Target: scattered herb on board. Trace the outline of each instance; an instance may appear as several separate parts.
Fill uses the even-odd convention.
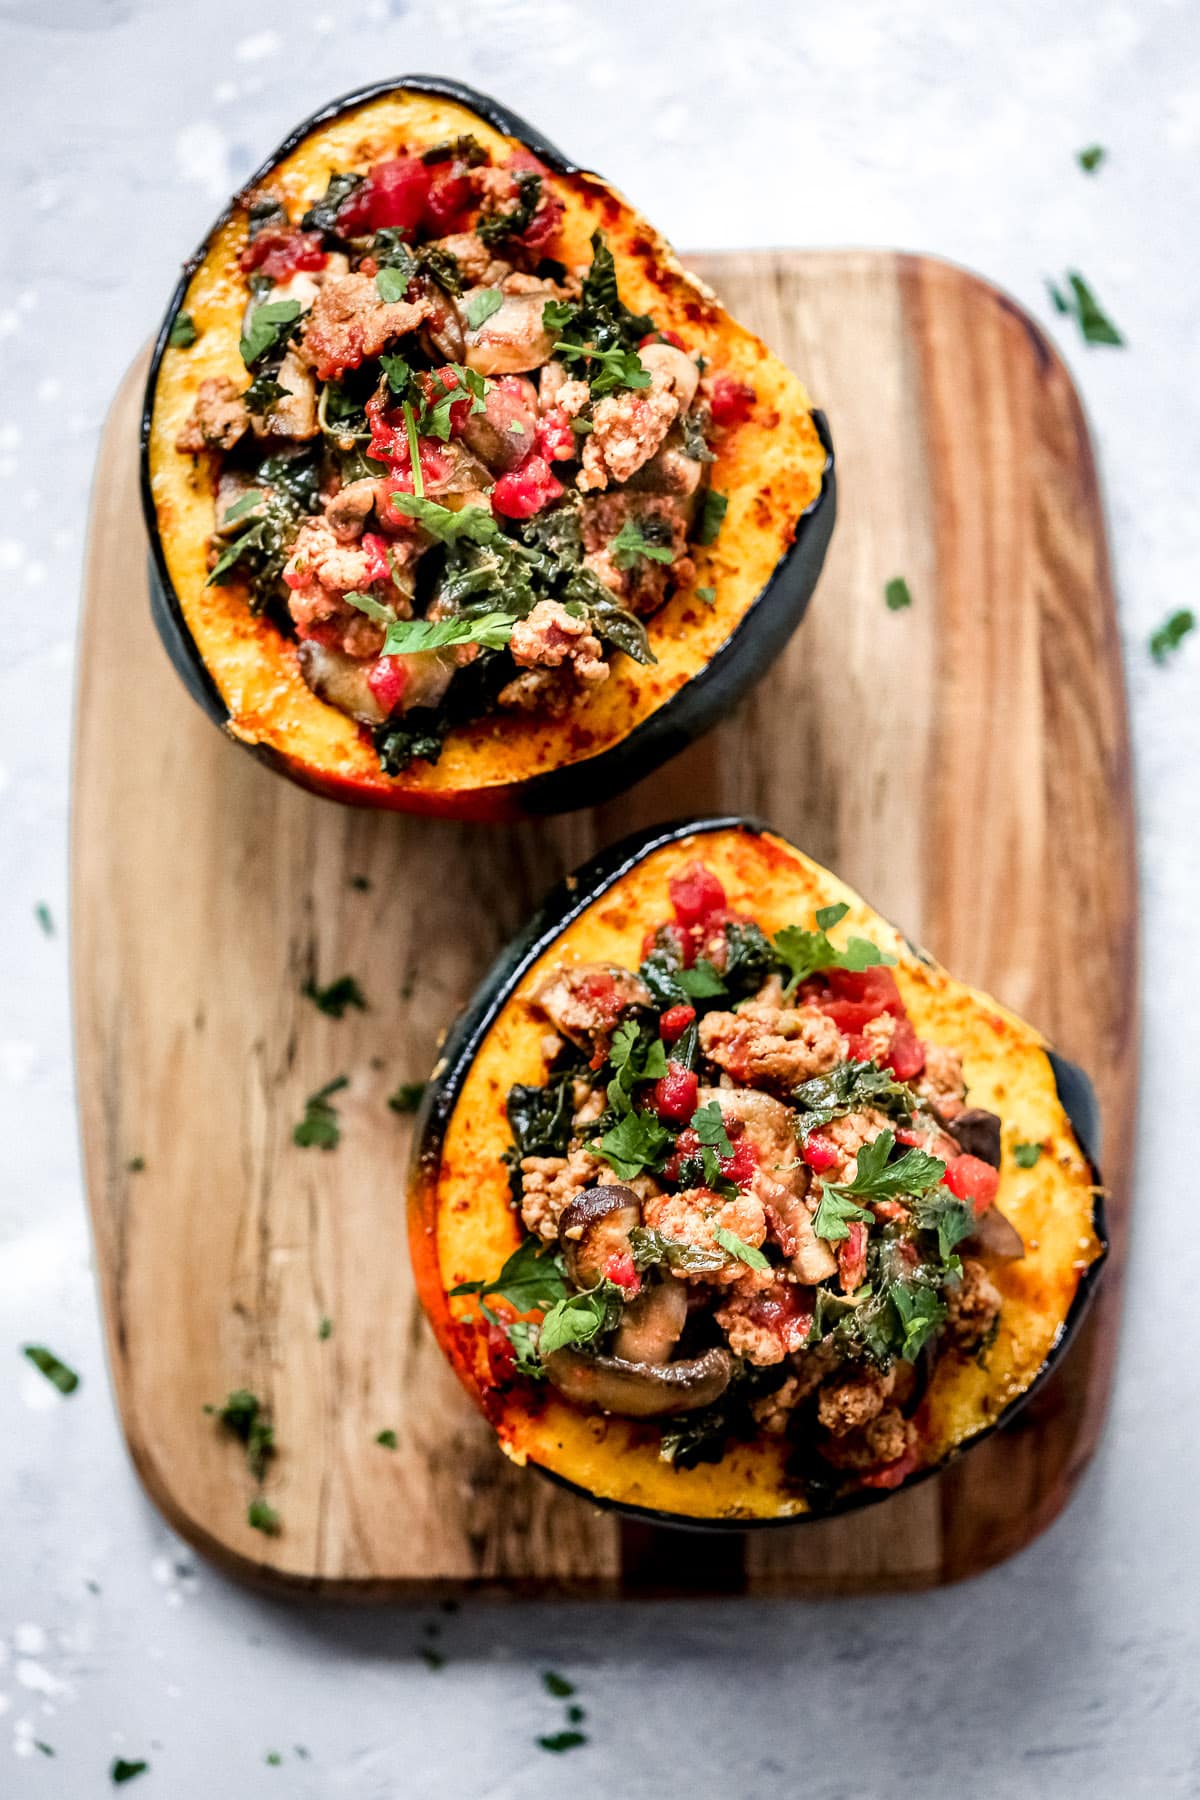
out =
[[[609,547],[614,561],[620,569],[631,569],[641,557],[667,566],[674,561],[674,550],[669,544],[664,545],[651,541],[645,534],[636,520],[629,518],[623,524],[619,532],[611,541]]]
[[[327,1316],[323,1316],[319,1323],[317,1335],[320,1341],[326,1341],[333,1335],[333,1322],[331,1318]]]
[[[364,875],[354,875],[349,878],[349,885],[357,891],[366,892],[370,890],[371,886],[370,879]]]
[[[352,975],[347,974],[320,988],[311,976],[301,990],[303,995],[312,1000],[318,1010],[330,1017],[340,1020],[350,1006],[365,1011],[367,1007],[365,996],[359,983]]]
[[[65,1396],[72,1394],[80,1385],[80,1376],[45,1346],[27,1344],[22,1347],[24,1356]]]
[[[278,1536],[281,1531],[281,1520],[279,1512],[260,1496],[251,1501],[247,1510],[247,1523],[253,1528],[268,1536]]]
[[[566,1707],[566,1716],[570,1725],[580,1725],[586,1717],[585,1710],[581,1705],[574,1703]]]
[[[707,606],[711,608],[715,605],[716,597],[716,590],[710,586],[699,586],[695,591],[698,598]]]
[[[1098,144],[1092,144],[1080,150],[1077,154],[1077,160],[1082,170],[1089,174],[1096,173],[1108,156],[1105,148]]]
[[[705,489],[695,541],[702,546],[710,546],[716,541],[722,526],[728,506],[728,496],[710,487]]]
[[[388,1096],[388,1106],[395,1112],[402,1115],[415,1113],[421,1102],[427,1084],[423,1082],[400,1083],[394,1092]]]
[[[503,303],[503,296],[498,288],[478,289],[469,299],[466,309],[467,324],[471,330],[476,331],[499,310]]]
[[[182,311],[176,315],[169,334],[168,342],[171,347],[188,348],[195,343],[199,334],[192,316],[187,311]]]
[[[248,1467],[257,1480],[262,1480],[268,1462],[275,1452],[274,1428],[264,1404],[253,1392],[244,1389],[231,1391],[220,1409],[209,1404],[203,1409],[244,1445]]]
[[[568,1698],[574,1695],[576,1691],[574,1684],[560,1674],[552,1670],[545,1670],[542,1677],[543,1685],[547,1693],[556,1698]]]
[[[535,1740],[540,1748],[552,1753],[561,1753],[586,1744],[588,1740],[582,1732],[572,1729],[568,1729],[540,1737]]]
[[[324,1150],[333,1150],[340,1140],[340,1129],[336,1110],[330,1102],[330,1096],[349,1086],[348,1076],[340,1076],[327,1084],[306,1100],[304,1117],[293,1129],[293,1143],[299,1147],[319,1147]]]
[[[417,1652],[428,1668],[433,1671],[440,1671],[446,1664],[447,1659],[444,1653],[431,1645],[420,1645]]]
[[[267,1766],[276,1767],[282,1766],[283,1759],[281,1753],[275,1750],[266,1753],[264,1760]]]
[[[1087,343],[1123,347],[1126,341],[1105,313],[1084,278],[1075,271],[1067,271],[1068,291],[1048,280],[1047,285],[1052,303],[1058,313],[1075,318],[1084,339]]]
[[[56,1754],[52,1746],[41,1740],[33,1740],[35,1749],[41,1754],[47,1757],[53,1758]]]
[[[49,938],[55,936],[55,927],[53,918],[49,905],[44,902],[38,902],[34,909],[35,916],[40,927],[45,936]]]
[[[136,1155],[128,1159],[126,1166],[127,1172],[134,1174],[144,1172],[146,1166],[146,1162],[144,1157],[140,1155]]]
[[[884,589],[885,601],[889,611],[897,611],[909,608],[912,604],[912,595],[906,579],[902,577],[894,577],[887,582]]]
[[[1161,665],[1175,652],[1195,627],[1195,614],[1189,609],[1180,609],[1171,614],[1150,637],[1149,647],[1154,660]]]
[[[148,1771],[150,1765],[144,1760],[129,1761],[123,1758],[115,1758],[109,1770],[112,1785],[121,1785]]]
[[[397,1433],[390,1428],[379,1431],[375,1439],[376,1444],[390,1450],[395,1450],[399,1447]]]
[[[1022,1142],[1014,1146],[1014,1159],[1019,1167],[1026,1168],[1032,1168],[1037,1164],[1043,1152],[1043,1145],[1038,1142]]]
[[[747,1244],[735,1234],[718,1226],[714,1233],[716,1240],[727,1253],[751,1268],[762,1270],[771,1266],[768,1258],[757,1248]]]

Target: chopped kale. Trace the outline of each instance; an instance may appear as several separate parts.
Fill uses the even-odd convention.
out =
[[[514,177],[517,194],[515,205],[507,212],[484,214],[476,225],[476,234],[484,244],[493,247],[503,243],[508,237],[520,235],[532,222],[541,198],[543,181],[540,173],[529,170],[521,170]]]
[[[402,716],[401,723],[394,725],[387,721],[374,729],[373,740],[383,771],[390,775],[399,775],[416,759],[436,764],[441,755],[450,721],[430,708],[413,708]]]
[[[320,231],[334,236],[338,236],[337,215],[344,202],[361,184],[364,177],[354,173],[330,173],[325,193],[307,209],[301,220],[302,229]]]
[[[189,348],[195,343],[199,334],[191,314],[184,310],[176,315],[168,336],[168,345],[177,348]]]
[[[792,1099],[797,1109],[795,1125],[798,1135],[802,1136],[829,1123],[836,1118],[871,1107],[904,1119],[911,1118],[917,1103],[912,1090],[897,1080],[891,1072],[871,1062],[851,1059],[840,1063],[827,1073],[808,1079],[793,1091]]]

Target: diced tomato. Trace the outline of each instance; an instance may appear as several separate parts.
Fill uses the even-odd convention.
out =
[[[660,1035],[666,1044],[674,1044],[695,1020],[696,1014],[695,1008],[690,1005],[680,1004],[667,1009],[660,1015]]]
[[[870,1473],[860,1476],[861,1484],[868,1487],[888,1490],[897,1488],[919,1465],[919,1454],[915,1448],[907,1451],[900,1457]]]
[[[620,1009],[615,977],[606,970],[597,970],[586,975],[580,985],[580,993],[594,1008],[608,1018],[613,1018]]]
[[[531,517],[562,496],[564,488],[552,473],[543,457],[535,453],[527,457],[524,463],[497,481],[491,495],[493,511],[504,518],[523,519]]]
[[[690,1119],[696,1109],[699,1081],[697,1073],[676,1062],[669,1062],[666,1075],[655,1082],[654,1105],[660,1118],[681,1122]]]
[[[751,1322],[768,1329],[775,1335],[787,1354],[802,1348],[812,1323],[812,1290],[789,1283],[780,1283],[752,1300],[746,1310]]]
[[[529,251],[540,251],[545,249],[558,233],[565,208],[564,203],[557,195],[545,194],[527,227],[519,235],[519,240]]]
[[[697,861],[690,864],[677,875],[670,878],[667,886],[678,925],[685,928],[704,924],[712,913],[726,908],[726,895],[722,884],[713,872]]]
[[[973,1203],[976,1213],[983,1213],[995,1200],[999,1184],[999,1171],[979,1158],[965,1154],[949,1160],[943,1180],[945,1184],[958,1199]]]
[[[513,1380],[515,1375],[515,1353],[511,1342],[506,1332],[500,1324],[488,1320],[483,1330],[491,1378],[498,1385],[503,1385]]]
[[[514,149],[504,161],[502,167],[517,172],[534,172],[546,175],[550,173],[548,166],[529,149],[523,146]]]
[[[268,228],[261,231],[247,243],[239,257],[239,266],[244,273],[257,270],[278,281],[285,280],[298,271],[316,271],[325,267],[327,260],[320,233],[299,231],[288,228]]]
[[[643,959],[656,950],[665,950],[682,960],[685,958],[688,940],[686,934],[675,923],[666,923],[648,930],[645,934],[642,943],[642,955]]]
[[[852,1221],[847,1225],[848,1237],[839,1243],[837,1254],[840,1284],[844,1293],[852,1294],[861,1286],[866,1274],[867,1252],[867,1228],[863,1221]]]
[[[424,221],[432,235],[441,237],[461,231],[465,222],[463,216],[470,206],[472,198],[471,182],[461,165],[452,163],[437,166],[432,176],[424,210]]]
[[[577,455],[576,437],[567,414],[560,408],[551,407],[543,414],[538,422],[536,436],[536,450],[547,462],[572,459]]]
[[[382,656],[374,663],[367,676],[368,686],[385,716],[390,716],[398,706],[408,684],[408,673],[402,658],[397,656]]]
[[[815,1130],[808,1133],[802,1143],[801,1150],[804,1161],[810,1168],[819,1173],[826,1171],[839,1162],[840,1153],[836,1145],[820,1132]]]
[[[373,166],[363,187],[368,190],[365,201],[369,229],[396,228],[410,232],[415,231],[422,219],[433,181],[432,170],[417,157],[403,155]],[[348,204],[363,192],[360,188],[348,198]],[[338,216],[339,227],[344,224],[341,210]]]
[[[725,429],[741,423],[748,418],[757,398],[756,391],[752,386],[727,375],[718,375],[712,381],[710,395],[710,407],[714,425]]]
[[[670,329],[656,330],[646,334],[639,342],[638,346],[639,350],[651,345],[663,343],[669,344],[681,350],[686,351],[686,346],[682,338],[674,331]]]
[[[733,1146],[733,1153],[730,1157],[718,1157],[722,1175],[740,1188],[746,1187],[753,1181],[759,1166],[758,1156],[752,1143],[743,1135]]]
[[[902,1017],[897,1020],[892,1036],[884,1054],[879,1059],[882,1066],[891,1070],[900,1081],[910,1081],[920,1073],[925,1063],[925,1048],[907,1017]]]
[[[631,1254],[625,1252],[612,1254],[604,1265],[603,1273],[608,1279],[623,1289],[631,1297],[639,1291],[642,1285]]]
[[[377,533],[364,532],[360,541],[361,547],[367,558],[367,579],[370,583],[387,582],[392,578],[387,553],[388,548],[386,540]]]
[[[905,1011],[892,968],[877,964],[860,971],[832,967],[824,972],[831,991],[838,998],[875,1005],[875,1014],[886,1011],[901,1017]]]
[[[417,379],[428,404],[434,404],[448,392],[461,386],[459,377],[451,365],[445,365],[430,373],[418,374]],[[473,402],[472,396],[464,390],[463,399],[450,403],[449,418],[451,438],[461,435],[470,416]]]
[[[679,1133],[676,1139],[676,1150],[666,1163],[664,1173],[669,1181],[679,1181],[682,1164],[689,1159],[698,1155],[700,1150],[700,1140],[695,1130],[688,1126]]]

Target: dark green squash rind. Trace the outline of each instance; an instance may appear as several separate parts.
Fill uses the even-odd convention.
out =
[[[450,1032],[415,1122],[410,1182],[435,1179],[449,1122],[469,1069],[490,1028],[530,968],[576,919],[651,853],[682,838],[726,830],[766,834],[772,830],[762,819],[726,814],[690,819],[644,829],[599,853],[552,889],[538,912],[497,958]],[[759,1531],[816,1522],[883,1502],[941,1473],[983,1439],[1010,1424],[1059,1365],[1093,1297],[1109,1250],[1098,1158],[1101,1134],[1100,1112],[1092,1084],[1084,1069],[1052,1050],[1048,1051],[1058,1096],[1090,1168],[1096,1190],[1093,1199],[1093,1226],[1101,1251],[1081,1277],[1056,1340],[1033,1380],[1009,1405],[937,1463],[922,1468],[893,1490],[857,1489],[839,1497],[822,1510],[775,1519],[705,1518],[676,1514],[604,1498],[533,1461],[536,1472],[557,1485],[623,1517],[694,1532]],[[916,950],[923,960],[935,960]]]
[[[688,682],[616,744],[597,754],[530,778],[513,790],[518,809],[533,816],[599,805],[664,763],[716,724],[769,668],[801,621],[817,584],[836,518],[836,478],[832,440],[824,413],[812,413],[826,457],[820,492],[796,521],[793,541],[730,636]],[[226,728],[230,716],[214,678],[193,640],[168,571],[151,484],[150,433],[160,364],[185,293],[212,240],[234,211],[232,199],[182,270],[156,337],[145,389],[140,432],[142,505],[149,541],[150,612],[169,659],[192,699],[217,726]],[[559,174],[578,174],[580,168],[518,115],[468,85],[417,74],[376,83],[335,100],[293,130],[243,185],[243,192],[268,179],[277,164],[314,131],[348,111],[402,87],[457,102],[506,135],[518,138]],[[244,744],[260,761],[299,782],[298,770],[268,745]],[[364,790],[358,804],[379,805],[376,790]],[[344,803],[357,803],[353,794],[338,792]],[[487,789],[479,790],[486,806]]]

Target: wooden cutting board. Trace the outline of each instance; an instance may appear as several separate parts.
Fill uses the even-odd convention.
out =
[[[81,633],[73,828],[74,1014],[86,1173],[116,1399],[137,1472],[173,1527],[237,1573],[325,1591],[411,1595],[483,1585],[514,1591],[819,1593],[921,1587],[977,1572],[1029,1542],[1061,1509],[1096,1444],[1111,1380],[1126,1230],[1136,1072],[1136,903],[1128,747],[1114,604],[1093,455],[1078,400],[1063,365],[1029,316],[977,278],[943,263],[884,253],[790,253],[694,257],[693,265],[804,377],[829,416],[839,459],[840,523],[812,612],[778,665],[723,729],[604,810],[511,830],[347,811],[299,792],[223,739],[184,695],[150,627],[135,458],[144,361],[129,372],[110,413],[96,475]],[[427,1074],[441,1033],[503,942],[562,871],[633,827],[691,812],[753,812],[840,873],[960,975],[1024,1013],[1093,1074],[1102,1106],[1113,1254],[1099,1300],[1070,1355],[1021,1419],[932,1483],[847,1519],[719,1538],[624,1524],[505,1462],[440,1357],[415,1300],[405,1242],[404,1195],[409,1125],[385,1104],[396,1084]],[[265,1489],[284,1526],[270,1539],[245,1523],[254,1487],[239,1449],[201,1410],[240,1386],[269,1400],[280,1446]],[[338,1150],[297,1149],[291,1135],[308,1094],[344,1073]],[[350,972],[364,985],[370,1010],[329,1020],[300,991]],[[899,574],[911,585],[912,609],[889,612],[883,586]]]

